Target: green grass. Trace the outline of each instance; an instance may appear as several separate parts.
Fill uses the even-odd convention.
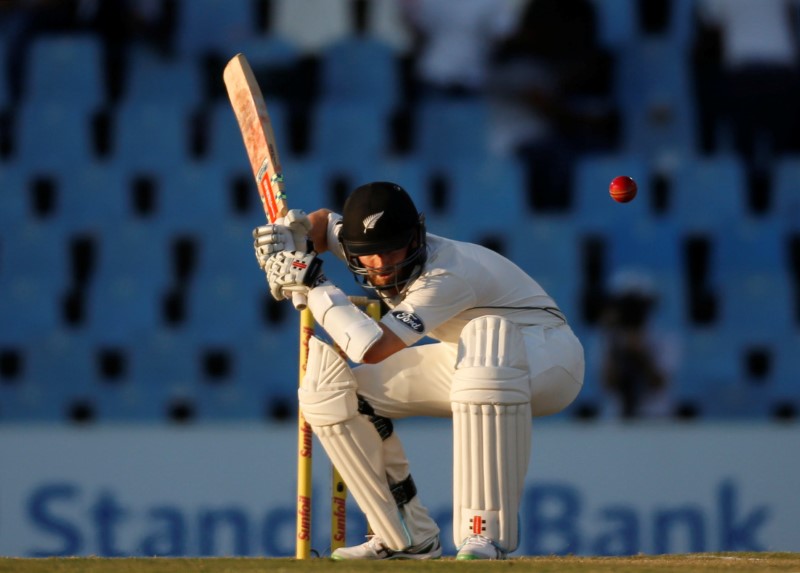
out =
[[[549,573],[596,573],[705,572],[725,572],[750,573],[771,571],[800,573],[800,553],[711,553],[684,555],[617,557],[532,557],[516,558],[500,562],[459,562],[449,558],[433,561],[337,562],[326,559],[316,559],[301,561],[290,559],[246,558],[77,558],[48,558],[42,559],[0,558],[0,573],[232,573],[347,572],[351,571],[398,572],[501,571]]]

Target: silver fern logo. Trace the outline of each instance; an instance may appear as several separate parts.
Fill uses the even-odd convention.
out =
[[[364,233],[374,228],[378,221],[383,215],[385,211],[382,211],[368,216],[362,221],[364,228]]]

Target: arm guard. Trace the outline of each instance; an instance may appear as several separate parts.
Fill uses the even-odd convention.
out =
[[[327,283],[310,290],[308,297],[308,306],[316,320],[353,362],[361,362],[365,354],[374,343],[382,336],[383,332],[379,325],[365,313],[350,302],[344,292],[334,285]]]

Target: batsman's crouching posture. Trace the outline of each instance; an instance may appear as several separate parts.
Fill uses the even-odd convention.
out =
[[[441,556],[438,528],[419,498],[401,442],[391,426],[394,418],[425,415],[452,418],[454,446],[453,533],[459,559],[503,559],[519,545],[518,511],[531,449],[531,417],[557,413],[572,402],[582,386],[584,371],[583,349],[558,307],[537,282],[503,256],[477,245],[454,241],[426,233],[423,218],[404,189],[393,183],[377,182],[358,187],[347,199],[341,217],[324,208],[309,215],[292,210],[280,224],[261,226],[254,231],[256,254],[276,300],[289,297],[293,291],[305,292],[314,318],[358,366],[351,369],[330,345],[312,338],[307,373],[299,391],[300,408],[376,533],[363,544],[334,551],[333,559],[427,559]],[[319,254],[329,250],[344,260],[360,285],[376,292],[390,309],[378,324],[369,318],[322,274]],[[314,252],[285,251],[284,244],[307,233]],[[411,346],[427,335],[441,342]]]

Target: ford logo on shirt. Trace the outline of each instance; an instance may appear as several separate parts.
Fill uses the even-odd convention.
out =
[[[418,333],[423,333],[425,329],[422,320],[413,313],[402,311],[392,311],[391,315],[406,326]]]

